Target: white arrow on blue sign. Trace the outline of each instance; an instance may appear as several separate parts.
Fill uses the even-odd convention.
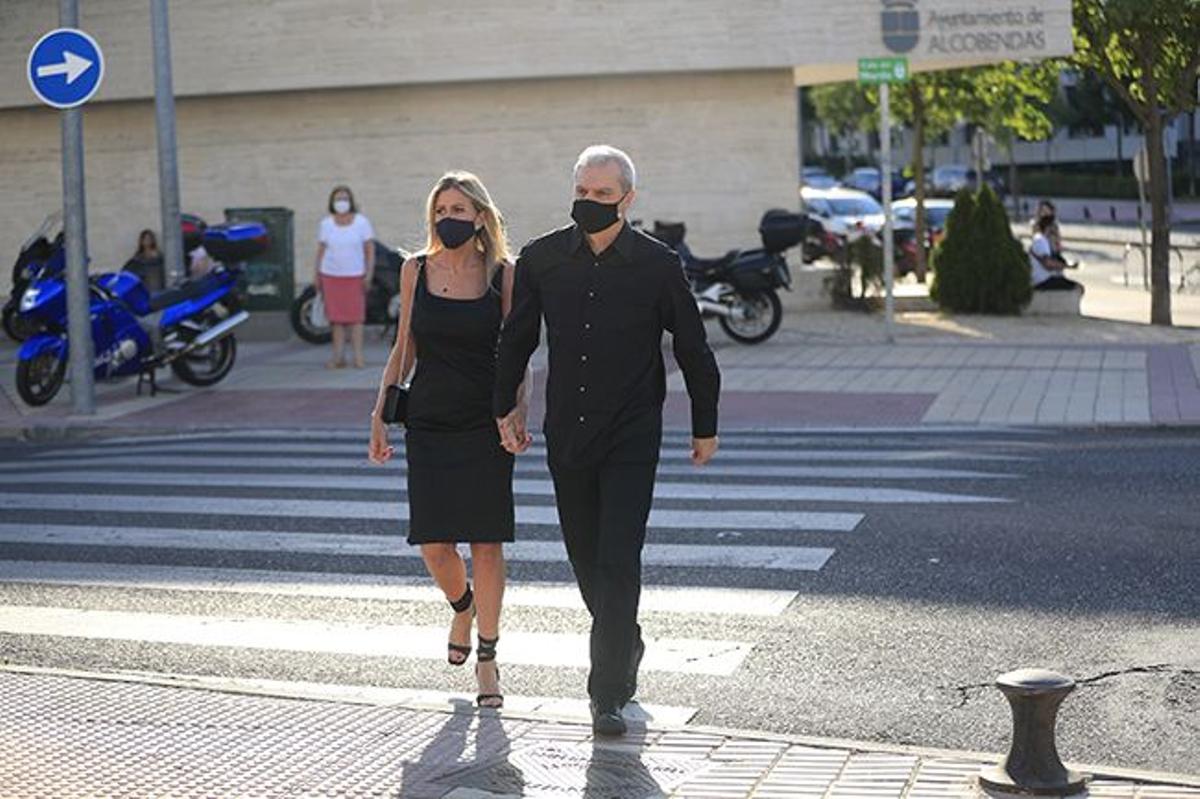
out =
[[[69,28],[59,28],[43,35],[30,51],[27,66],[27,75],[32,91],[42,102],[59,109],[74,108],[88,101],[100,87],[104,71],[103,56],[99,46],[91,36],[80,30]]]

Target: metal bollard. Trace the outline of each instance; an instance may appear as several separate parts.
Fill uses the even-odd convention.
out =
[[[999,766],[984,768],[978,778],[984,788],[1013,794],[1066,796],[1083,791],[1088,776],[1066,769],[1058,755],[1055,742],[1055,725],[1059,707],[1068,694],[1075,689],[1075,682],[1069,677],[1042,669],[1023,669],[1000,675],[995,683],[1008,700],[1013,715],[1013,738],[1009,754]]]

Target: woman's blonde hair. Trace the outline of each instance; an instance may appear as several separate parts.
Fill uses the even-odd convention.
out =
[[[438,198],[445,191],[452,188],[458,189],[471,200],[477,213],[481,215],[483,225],[476,236],[474,246],[483,253],[485,264],[491,269],[497,265],[510,259],[511,255],[505,229],[504,219],[481,180],[473,173],[462,171],[453,171],[445,174],[436,182],[428,197],[426,209],[427,237],[424,253],[428,256],[433,255],[445,248],[436,233],[435,211]]]

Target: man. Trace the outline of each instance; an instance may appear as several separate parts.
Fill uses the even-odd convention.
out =
[[[564,542],[584,600],[593,619],[590,643],[591,665],[588,684],[595,733],[620,736],[627,729],[620,711],[636,691],[637,670],[644,650],[637,619],[641,585],[641,555],[660,451],[665,380],[661,341],[664,329],[673,333],[674,352],[691,398],[693,436],[692,461],[700,467],[716,454],[719,372],[677,255],[660,242],[630,227],[625,218],[635,197],[635,169],[628,155],[613,147],[597,146],[584,149],[575,166],[574,224],[531,241],[523,248],[516,267],[513,306],[500,337],[494,409],[503,445],[512,452],[524,451],[531,440],[515,394],[538,342],[542,317],[548,328],[549,366],[544,430]]]

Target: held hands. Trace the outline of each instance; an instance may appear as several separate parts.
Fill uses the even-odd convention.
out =
[[[368,451],[368,459],[374,464],[384,464],[393,456],[394,448],[388,444],[386,425],[377,411],[372,417],[370,441]]]
[[[509,414],[504,417],[496,419],[502,445],[505,450],[513,454],[519,454],[528,449],[532,442],[532,435],[526,430],[526,408],[519,403]]]
[[[716,453],[719,447],[719,438],[715,436],[710,438],[693,438],[691,458],[693,464],[698,467],[706,465],[713,457]]]

